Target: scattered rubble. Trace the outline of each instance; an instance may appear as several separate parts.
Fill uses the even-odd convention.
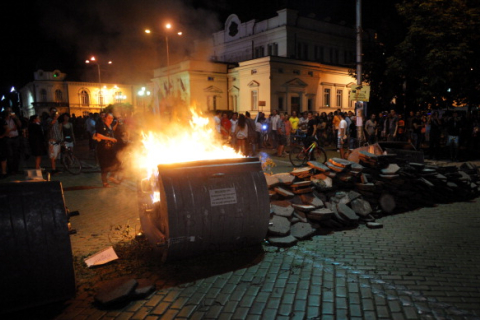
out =
[[[155,291],[155,285],[150,280],[144,279],[120,278],[106,281],[100,285],[97,293],[94,298],[95,303],[100,307],[105,308],[115,307],[121,304],[125,304],[133,300],[144,299],[150,294]]]
[[[375,220],[385,215],[409,211],[422,207],[433,206],[437,204],[471,200],[480,195],[480,172],[478,167],[471,163],[466,163],[460,166],[437,166],[420,163],[411,163],[393,154],[374,154],[362,149],[357,154],[359,163],[334,157],[324,164],[313,161],[308,162],[308,167],[298,168],[289,173],[266,175],[271,202],[271,218],[267,238],[270,244],[278,246],[291,246],[316,234],[324,233],[320,229],[331,229],[336,230],[356,227],[361,223],[372,229],[383,228],[383,224]]]

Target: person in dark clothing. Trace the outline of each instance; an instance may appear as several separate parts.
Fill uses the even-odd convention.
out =
[[[449,146],[450,154],[450,161],[458,161],[459,145],[459,139],[461,132],[463,123],[457,112],[453,112],[453,116],[449,119],[446,125],[448,137],[447,140],[447,145]]]
[[[422,121],[420,116],[420,112],[417,112],[414,117],[412,121],[413,128],[412,137],[412,142],[415,147],[416,150],[420,150],[421,143],[422,127]]]
[[[47,150],[45,134],[41,125],[41,120],[38,115],[34,115],[29,118],[28,133],[28,138],[30,149],[31,154],[35,159],[35,168],[40,169],[41,160],[43,156],[47,154]]]
[[[112,125],[114,117],[110,112],[104,119],[97,122],[95,126],[95,138],[98,142],[97,147],[97,152],[98,160],[101,170],[101,178],[103,187],[110,187],[108,180],[117,184],[121,182],[114,177],[117,172],[119,165],[116,154],[116,146],[117,140],[114,135],[114,131]],[[109,172],[110,176],[108,177]]]
[[[430,158],[435,160],[438,159],[439,152],[440,148],[440,143],[442,127],[442,120],[439,118],[438,111],[434,111],[430,116],[429,121],[430,126],[429,147],[429,154]]]

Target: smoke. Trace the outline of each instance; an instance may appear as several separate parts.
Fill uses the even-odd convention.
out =
[[[166,46],[164,25],[168,22],[172,23],[173,29],[168,33],[170,64],[189,57],[195,58],[195,45],[199,40],[203,43],[212,37],[212,33],[221,29],[218,17],[213,11],[193,7],[187,0],[166,0],[162,1],[148,0],[131,1],[127,0],[85,0],[80,3],[60,0],[50,0],[46,6],[44,1],[37,3],[41,15],[40,26],[46,36],[66,53],[71,61],[75,63],[77,71],[85,71],[83,77],[94,77],[97,71],[83,62],[91,56],[96,56],[102,68],[102,81],[112,81],[130,83],[150,80],[153,76],[153,68],[166,65]],[[145,29],[153,30],[153,34],[146,34]],[[175,31],[182,31],[182,36],[178,37]],[[81,80],[96,81],[96,78]],[[111,60],[114,64],[106,65]],[[201,48],[205,52],[205,45]],[[210,56],[204,52],[203,56]]]

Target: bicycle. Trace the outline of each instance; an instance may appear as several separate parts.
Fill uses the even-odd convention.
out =
[[[324,164],[327,160],[327,155],[325,151],[322,147],[318,145],[318,141],[316,139],[307,147],[302,147],[301,145],[297,145],[293,146],[289,154],[290,161],[294,167],[299,167],[306,164],[309,161],[316,161]]]
[[[72,147],[68,146],[64,141],[61,146],[61,159],[63,166],[66,170],[72,174],[76,175],[81,173],[82,169],[82,166],[80,161],[73,153]]]

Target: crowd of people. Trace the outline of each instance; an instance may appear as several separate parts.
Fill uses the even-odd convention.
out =
[[[480,157],[480,117],[478,112],[466,112],[435,110],[411,112],[405,117],[392,110],[369,115],[368,119],[358,118],[352,111],[344,112],[338,110],[328,113],[303,112],[297,115],[296,111],[289,113],[274,110],[268,115],[259,111],[253,118],[249,111],[244,113],[216,111],[214,122],[218,137],[246,156],[256,156],[261,149],[273,149],[276,156],[284,157],[294,141],[302,140],[307,146],[314,138],[321,146],[335,148],[342,157],[346,148],[352,149],[367,143],[371,144],[381,141],[397,141],[410,143],[418,150],[424,150],[427,158],[436,159],[447,158],[453,161],[458,160],[461,147],[467,149],[472,157]],[[119,162],[116,155],[131,140],[129,136],[132,129],[131,117],[101,113],[91,113],[87,116],[76,117],[67,113],[60,114],[56,108],[50,108],[49,113],[45,112],[41,115],[33,115],[28,119],[18,116],[8,107],[0,115],[0,179],[19,172],[20,161],[29,157],[35,158],[35,168],[40,170],[42,157],[49,156],[52,175],[58,173],[57,162],[62,147],[74,147],[76,140],[89,139],[89,149],[95,153],[100,166],[103,186],[110,187],[109,182],[119,183]]]
[[[394,110],[384,111],[377,114],[372,113],[367,119],[359,118],[352,111],[344,112],[338,110],[328,113],[303,112],[299,116],[295,110],[291,114],[274,109],[268,117],[260,111],[253,119],[249,112],[242,114],[234,112],[217,112],[214,118],[217,132],[221,138],[229,143],[239,151],[248,156],[255,156],[261,148],[273,148],[277,156],[283,157],[293,141],[300,137],[307,145],[314,138],[324,147],[336,148],[342,156],[346,148],[352,149],[367,144],[373,144],[380,141],[395,141],[411,143],[416,150],[423,150],[427,158],[436,159],[445,158],[453,161],[458,160],[461,146],[478,153],[480,149],[480,117],[478,112],[474,112],[461,114],[457,111],[430,110],[426,111],[412,111],[405,117]],[[472,156],[480,156],[479,153]]]
[[[17,116],[10,108],[6,108],[0,115],[0,155],[1,171],[0,178],[4,179],[9,175],[19,174],[19,168],[21,161],[33,157],[36,169],[41,169],[42,158],[48,156],[51,168],[50,174],[58,174],[57,164],[62,148],[74,148],[77,140],[88,139],[90,151],[95,155],[101,170],[101,179],[104,187],[110,187],[109,181],[117,184],[121,182],[121,175],[119,171],[121,164],[116,154],[125,147],[129,140],[128,132],[126,128],[128,123],[122,115],[114,116],[110,113],[91,113],[87,116],[76,117],[67,113],[60,114],[57,108],[53,107],[41,115],[32,115],[29,119]]]

